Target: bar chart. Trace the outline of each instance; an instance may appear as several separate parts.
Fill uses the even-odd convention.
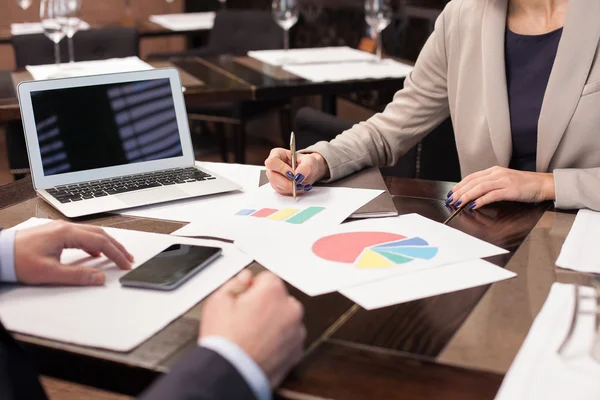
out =
[[[312,206],[303,209],[295,208],[273,209],[275,208],[247,209],[241,209],[234,215],[238,216],[260,218],[262,218],[274,221],[282,221],[297,225],[305,223],[326,209],[325,207]]]

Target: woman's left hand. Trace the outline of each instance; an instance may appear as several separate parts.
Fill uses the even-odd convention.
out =
[[[522,171],[496,166],[485,170],[474,173],[468,176],[459,183],[449,192],[446,204],[458,207],[466,204],[470,209],[477,209],[487,204],[499,201],[513,201],[535,203],[555,199],[555,191],[553,174]]]

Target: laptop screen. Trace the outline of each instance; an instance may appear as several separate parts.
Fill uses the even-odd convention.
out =
[[[140,81],[39,91],[31,93],[31,98],[43,168],[45,176],[95,169],[182,156],[182,148],[169,78]]]

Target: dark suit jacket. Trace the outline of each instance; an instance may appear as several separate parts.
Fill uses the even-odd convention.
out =
[[[207,400],[228,399],[255,400],[255,396],[244,379],[232,365],[218,354],[210,350],[200,347],[193,350],[173,368],[171,372],[160,379],[140,397],[145,400],[186,400],[196,399]],[[24,352],[18,344],[0,322],[0,400],[47,400],[47,396],[39,382],[37,373]]]

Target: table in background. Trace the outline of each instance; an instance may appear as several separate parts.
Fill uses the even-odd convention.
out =
[[[450,226],[505,248],[511,254],[490,258],[492,262],[519,273],[519,277],[492,285],[484,286],[370,311],[362,309],[338,293],[309,297],[290,286],[290,291],[305,305],[308,334],[307,345],[314,347],[278,392],[283,398],[297,398],[302,395],[349,399],[370,397],[414,399],[427,398],[463,399],[493,399],[504,374],[518,350],[553,281],[586,281],[586,275],[554,269],[554,262],[575,216],[550,211],[551,204],[531,205],[504,203],[487,207],[475,213],[464,211],[450,222]],[[195,345],[202,302],[130,353],[119,353],[92,349],[21,335],[15,335],[35,356],[42,373],[130,395],[136,394],[158,375],[165,372],[188,349]],[[442,223],[452,212],[443,204],[452,183],[389,178],[385,181],[401,214],[415,212]],[[32,217],[62,218],[60,214],[34,194],[30,181],[26,179],[0,188],[0,226],[9,227]],[[184,224],[179,223],[105,214],[77,220],[98,225],[165,233],[170,233]],[[249,268],[256,272],[264,269],[254,262]]]
[[[197,35],[207,35],[211,30],[199,29],[177,31],[166,28],[149,20],[136,20],[132,25],[119,23],[102,25],[91,23],[90,24],[92,28],[96,28],[120,26],[133,26],[137,28],[139,33],[140,38],[152,38],[173,36],[180,35],[188,35],[192,34]],[[0,44],[11,44],[12,37],[11,28],[10,26],[0,26]]]
[[[169,62],[150,61],[149,64],[155,67],[175,66],[182,75],[182,82],[186,89],[185,95],[187,104],[195,106],[214,103],[285,99],[293,97],[319,95],[323,97],[323,110],[335,115],[335,102],[336,96],[354,92],[364,92],[373,90],[402,88],[405,78],[395,78],[360,80],[336,82],[314,82],[303,79],[287,72],[280,67],[273,66],[248,57],[236,57],[227,55],[218,57],[173,59]],[[27,72],[0,71],[0,123],[21,118],[15,88],[19,81],[32,79]]]

